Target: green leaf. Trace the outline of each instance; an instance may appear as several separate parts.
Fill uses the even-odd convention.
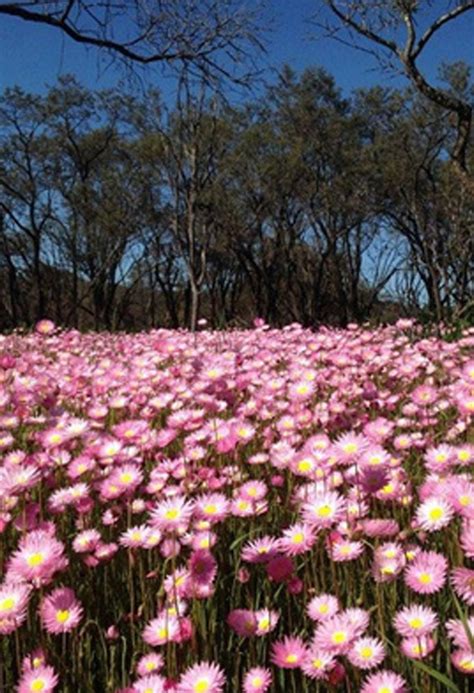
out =
[[[411,660],[411,662],[414,666],[428,674],[431,677],[436,680],[444,686],[446,690],[454,691],[452,693],[460,693],[460,689],[445,675],[439,672],[430,666],[425,663],[418,660]]]
[[[469,642],[471,649],[474,650],[474,635],[471,630],[468,623],[467,618],[458,599],[457,600],[456,594],[452,590],[452,597],[457,611],[460,619],[461,620]]]

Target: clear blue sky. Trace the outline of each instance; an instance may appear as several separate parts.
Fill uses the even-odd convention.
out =
[[[117,67],[108,68],[97,50],[78,45],[52,28],[28,23],[13,18],[0,16],[0,91],[9,86],[18,85],[28,91],[43,91],[46,83],[53,84],[61,74],[74,73],[81,82],[90,87],[109,87],[117,84],[122,75]],[[353,88],[378,83],[389,85],[403,85],[405,81],[379,73],[374,61],[368,56],[321,37],[321,31],[309,24],[307,20],[321,4],[321,0],[268,0],[269,7],[267,13],[274,26],[267,39],[268,53],[264,60],[268,67],[267,76],[271,75],[271,66],[278,68],[287,63],[299,71],[311,65],[323,66],[334,75],[339,86],[347,93]],[[442,61],[462,60],[474,65],[474,12],[470,12],[445,28],[424,58],[424,67],[432,79],[435,74],[437,65]],[[164,90],[165,95],[171,91],[171,83],[156,75],[148,78],[150,82]],[[440,0],[441,7],[446,4]]]

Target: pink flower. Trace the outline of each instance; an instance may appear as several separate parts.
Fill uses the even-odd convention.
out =
[[[401,635],[406,637],[430,635],[434,631],[438,624],[438,618],[435,612],[429,607],[413,605],[404,607],[396,614],[393,622],[395,628]]]
[[[412,659],[422,659],[431,653],[435,647],[435,642],[433,638],[429,636],[418,637],[414,636],[412,637],[404,638],[399,646],[404,655]]]
[[[340,607],[339,606],[338,600],[335,596],[328,594],[322,594],[315,597],[308,603],[307,612],[311,619],[318,622],[328,620],[338,612]]]
[[[141,657],[137,664],[137,672],[141,677],[146,676],[153,673],[156,673],[161,670],[164,664],[164,660],[161,654],[151,653]]]
[[[277,555],[267,563],[266,569],[268,577],[275,582],[285,582],[293,575],[295,567],[291,558],[281,555]]]
[[[301,638],[297,637],[286,636],[281,640],[274,642],[271,649],[271,659],[272,663],[281,668],[288,669],[292,669],[299,668],[302,664],[307,654],[307,649]]]
[[[440,590],[445,584],[448,565],[446,558],[440,554],[433,551],[421,551],[416,556],[412,562],[406,567],[404,576],[406,585],[418,594],[433,594]]]
[[[222,693],[225,682],[225,677],[221,668],[217,665],[213,663],[202,662],[191,667],[182,675],[177,687],[177,693]]]
[[[351,622],[344,612],[318,624],[313,641],[316,647],[323,649],[335,655],[347,654],[358,634],[357,630]]]
[[[310,678],[318,680],[328,680],[328,677],[334,666],[336,661],[334,655],[325,650],[324,650],[313,645],[308,649],[302,664],[301,668],[304,674]]]
[[[235,609],[228,614],[227,621],[228,625],[241,637],[250,637],[256,634],[257,630],[257,619],[255,614],[253,611],[241,609]]]
[[[172,616],[165,612],[160,614],[159,616],[148,623],[145,628],[142,635],[144,641],[148,644],[155,647],[163,645],[169,642],[177,641],[180,635],[180,628],[178,618]]]
[[[468,568],[461,567],[453,569],[451,576],[451,582],[457,595],[470,606],[474,605],[474,570]]]
[[[18,686],[18,693],[30,693],[39,691],[42,693],[52,693],[54,690],[58,682],[58,677],[51,666],[42,665],[36,668],[28,669],[23,673]]]
[[[242,560],[251,563],[266,563],[277,555],[279,542],[274,538],[265,536],[247,543],[242,550]]]
[[[268,609],[262,609],[255,612],[256,624],[257,626],[256,631],[256,635],[260,636],[265,635],[269,633],[274,630],[278,623],[279,619],[279,614],[277,611]]]
[[[152,675],[147,675],[137,680],[134,684],[133,689],[132,688],[133,693],[165,693],[167,689],[166,690],[165,684],[166,680],[162,676],[155,674],[150,674]]]
[[[68,562],[64,554],[64,546],[51,532],[43,530],[35,530],[23,536],[16,551],[8,562],[8,575],[13,579],[25,580],[31,582],[36,586],[44,585],[50,582],[55,573],[61,571],[67,566]]]
[[[406,683],[402,677],[394,672],[387,670],[382,670],[370,675],[365,681],[359,693],[406,693],[408,690]]]
[[[193,581],[203,584],[211,583],[214,579],[217,573],[217,563],[214,557],[209,551],[202,549],[198,549],[192,553],[188,566],[189,572]]]
[[[379,665],[383,660],[385,656],[385,650],[382,642],[376,638],[366,637],[362,637],[354,642],[348,653],[348,659],[353,665],[361,669],[369,669]]]
[[[315,539],[315,532],[308,525],[301,523],[297,523],[283,531],[283,535],[279,541],[279,548],[282,553],[291,556],[298,555],[307,552],[314,545]]]
[[[77,627],[82,617],[83,609],[76,597],[72,589],[58,587],[52,593],[44,598],[40,607],[40,613],[43,626],[49,633],[57,634],[69,632]]]
[[[50,335],[56,330],[56,326],[53,321],[46,319],[42,319],[36,323],[35,327],[35,331],[39,334],[46,335]]]
[[[0,634],[8,634],[14,631],[26,620],[28,603],[31,591],[31,587],[25,583],[11,582],[6,581],[0,588]]]
[[[272,681],[272,676],[270,670],[260,667],[254,667],[247,672],[244,676],[242,689],[243,693],[265,693],[271,685]]]

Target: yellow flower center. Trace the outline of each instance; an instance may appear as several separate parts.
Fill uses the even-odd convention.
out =
[[[120,479],[121,483],[126,484],[131,483],[133,480],[133,475],[130,473],[126,472],[121,474]]]
[[[28,557],[27,562],[30,567],[34,567],[39,565],[43,562],[44,558],[43,554],[41,553],[35,553],[33,554],[32,554]]]
[[[465,450],[462,450],[458,452],[458,459],[463,462],[469,461],[470,457],[470,453],[469,452]]]
[[[167,639],[168,635],[168,629],[166,628],[160,628],[162,629],[158,629],[157,634],[160,639]]]
[[[298,466],[298,470],[301,472],[307,472],[311,471],[312,465],[312,463],[308,460],[303,460],[299,462]]]
[[[331,639],[334,644],[340,644],[344,643],[347,639],[347,636],[345,632],[341,631],[338,631],[334,632]]]
[[[204,506],[204,513],[207,514],[212,515],[216,513],[217,511],[217,506],[214,504],[208,504]]]
[[[147,662],[145,665],[146,670],[151,672],[151,671],[155,670],[156,667],[154,662],[150,661],[151,662]]]
[[[263,680],[260,676],[256,676],[252,678],[251,683],[253,687],[257,688],[261,686],[263,682]]]
[[[464,495],[459,498],[459,500],[460,504],[465,507],[471,504],[471,499],[469,496],[465,495]]]
[[[423,626],[423,622],[421,618],[417,617],[410,619],[408,623],[413,629],[419,629]]]
[[[432,575],[431,575],[427,573],[421,573],[419,576],[419,582],[421,582],[423,584],[430,584],[433,580]]]
[[[16,600],[12,597],[7,597],[0,602],[0,611],[8,611],[14,608],[16,604]]]
[[[317,514],[321,517],[328,517],[331,513],[331,506],[327,504],[322,506],[317,510]]]
[[[300,544],[303,543],[304,539],[304,537],[303,533],[299,532],[299,533],[294,534],[292,538],[292,542],[296,544]]]
[[[325,614],[328,613],[329,609],[329,606],[326,604],[321,604],[318,609],[321,614]]]
[[[373,654],[373,650],[371,647],[367,646],[362,648],[361,647],[360,653],[361,657],[365,659],[369,659]]]
[[[70,614],[69,610],[59,610],[56,614],[56,620],[60,623],[64,623],[69,619],[70,615]]]
[[[286,662],[289,663],[296,663],[298,660],[298,656],[295,654],[288,654],[286,658]]]
[[[167,510],[165,514],[165,518],[169,520],[174,520],[178,518],[179,516],[179,510],[175,508],[174,508]]]
[[[29,689],[33,692],[39,692],[44,690],[46,684],[45,683],[44,679],[35,679],[31,684]]]
[[[393,689],[391,687],[385,686],[381,686],[377,691],[377,693],[393,693]]]
[[[313,668],[318,669],[319,669],[323,668],[324,664],[322,660],[318,658],[312,660],[312,664]]]
[[[349,454],[357,452],[358,446],[357,448],[357,444],[352,442],[353,443],[349,443],[344,446],[343,449],[344,452]]]
[[[194,685],[193,690],[197,693],[205,693],[210,690],[210,685],[208,679],[201,678]]]
[[[258,625],[260,630],[264,630],[268,628],[270,625],[270,621],[268,617],[264,617],[259,621]]]
[[[435,521],[442,519],[444,513],[442,509],[443,508],[438,507],[437,508],[433,508],[429,513],[429,519]]]

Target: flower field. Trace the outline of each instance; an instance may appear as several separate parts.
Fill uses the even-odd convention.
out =
[[[391,327],[306,330],[295,324],[278,331],[260,323],[252,330],[186,332],[161,330],[133,335],[62,332],[44,320],[33,334],[0,336],[0,691],[76,693],[174,693],[297,693],[332,691],[379,693],[470,691],[474,681],[474,455],[474,329],[466,330],[456,342],[423,334],[419,326],[404,320]]]

